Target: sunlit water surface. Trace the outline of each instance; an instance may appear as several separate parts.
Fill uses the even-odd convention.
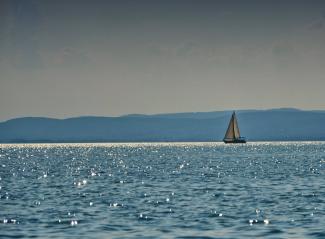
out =
[[[245,145],[226,145],[218,143],[178,143],[90,144],[30,144],[0,145],[0,237],[23,238],[34,237],[48,238],[67,237],[100,238],[250,238],[254,237],[267,238],[325,238],[325,142],[301,142],[279,143],[249,143]]]

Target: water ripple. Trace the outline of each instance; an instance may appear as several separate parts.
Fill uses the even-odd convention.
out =
[[[241,145],[226,145],[218,143],[146,143],[86,144],[8,144],[0,145],[0,238],[36,237],[47,238],[67,237],[110,238],[235,238],[241,237],[248,238],[260,237],[265,238],[325,238],[325,179],[324,175],[325,161],[325,142],[266,142]]]

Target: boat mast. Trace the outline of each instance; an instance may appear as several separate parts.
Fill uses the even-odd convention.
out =
[[[235,125],[235,112],[234,110],[232,115],[233,127],[233,139],[236,139]]]
[[[238,123],[237,118],[235,112],[233,114],[234,117],[233,118],[234,123],[233,121],[234,127],[233,127],[234,129],[234,138],[240,138],[240,132]]]

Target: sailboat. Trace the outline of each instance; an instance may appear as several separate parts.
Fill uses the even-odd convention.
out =
[[[223,142],[227,144],[228,143],[246,143],[246,139],[245,138],[240,136],[240,133],[238,124],[235,112],[233,112],[233,113],[230,120],[226,133],[224,137]]]

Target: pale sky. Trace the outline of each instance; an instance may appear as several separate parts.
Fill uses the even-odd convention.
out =
[[[135,113],[151,113],[206,111],[230,109],[261,109],[283,107],[294,107],[304,109],[325,109],[325,1],[308,0],[304,1],[247,1],[163,0],[159,1],[89,0],[0,0],[0,121],[23,116],[41,116],[63,118],[84,115],[114,116]]]

